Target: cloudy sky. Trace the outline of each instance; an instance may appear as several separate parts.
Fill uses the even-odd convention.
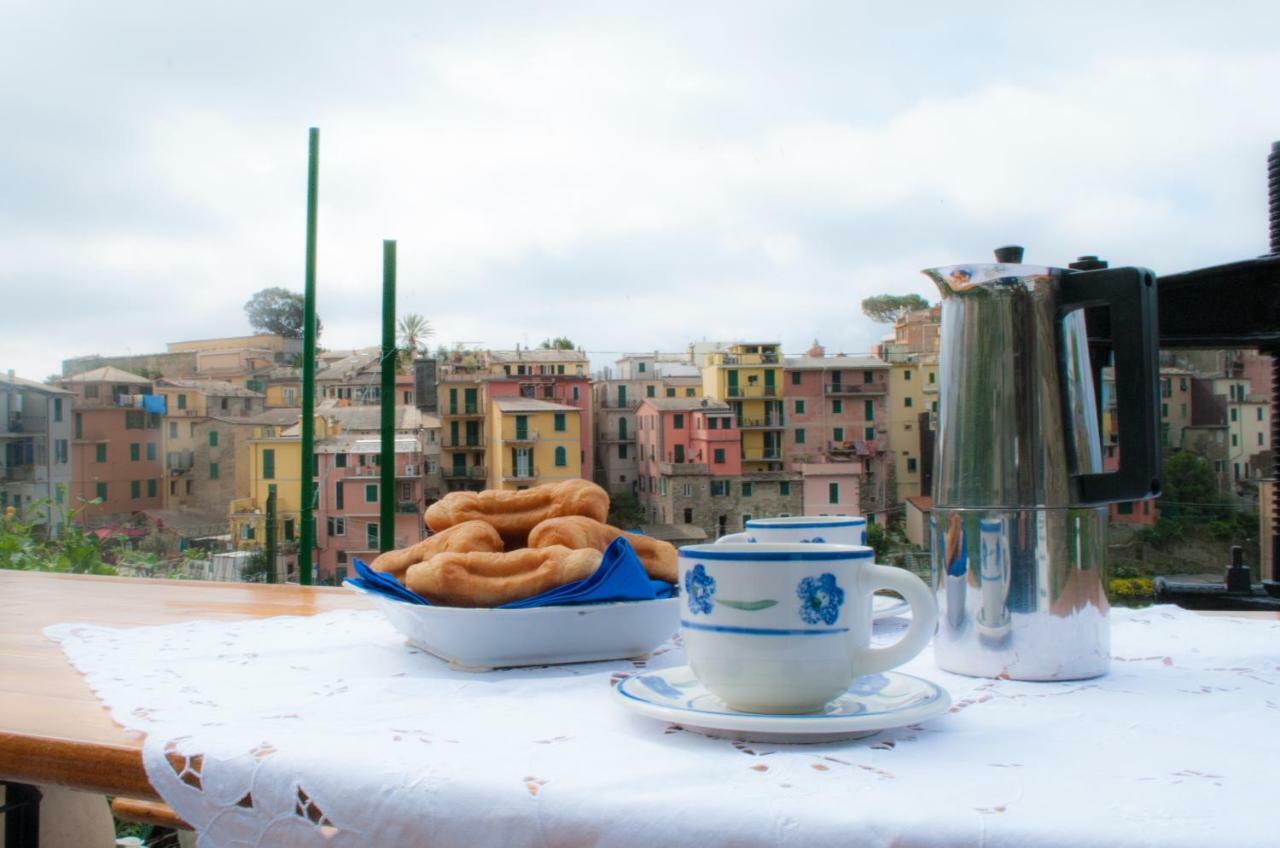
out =
[[[1060,265],[1086,252],[1167,272],[1253,256],[1266,250],[1265,154],[1280,135],[1280,3],[1008,3],[947,3],[406,3],[390,4],[0,1],[0,366],[40,380],[71,355],[161,351],[166,341],[249,332],[242,304],[263,286],[303,287],[307,127],[321,127],[318,299],[328,348],[377,344],[382,238],[399,240],[400,311],[426,314],[441,341],[506,347],[566,334],[603,366],[622,351],[680,350],[692,339],[772,338],[799,352],[816,336],[832,351],[864,351],[886,329],[862,317],[858,302],[879,292],[934,294],[919,268],[985,258],[1000,243],[1027,244],[1029,261]]]

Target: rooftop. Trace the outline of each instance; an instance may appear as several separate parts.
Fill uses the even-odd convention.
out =
[[[5,373],[0,373],[0,384],[6,384],[25,389],[37,391],[49,394],[68,395],[72,393],[57,386],[37,382],[13,375]]]
[[[871,354],[846,355],[842,354],[822,357],[789,357],[784,359],[784,368],[790,370],[851,369],[883,369],[888,368],[888,364],[880,358]]]
[[[337,436],[318,440],[313,444],[316,453],[340,453],[377,454],[381,452],[381,442],[380,438],[357,434],[343,434]],[[396,453],[415,453],[420,451],[421,447],[413,437],[397,436],[394,441],[394,449]]]
[[[214,396],[262,398],[263,395],[225,381],[217,380],[181,379],[162,378],[156,381],[156,387],[161,388],[169,388],[190,389]]]
[[[588,361],[587,355],[581,351],[552,349],[522,349],[507,351],[488,351],[489,360],[498,363],[512,363],[523,362],[544,363],[574,361],[584,363]]]
[[[105,366],[100,368],[80,373],[71,377],[64,378],[59,382],[66,383],[132,383],[151,384],[151,379],[110,366]]]

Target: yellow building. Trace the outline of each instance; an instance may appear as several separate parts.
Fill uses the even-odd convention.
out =
[[[265,542],[265,526],[267,499],[273,492],[276,496],[277,542],[297,541],[300,524],[300,499],[301,441],[297,435],[278,435],[275,430],[263,427],[255,437],[246,440],[248,447],[245,472],[248,479],[249,496],[231,501],[231,531],[234,543],[240,548],[257,548]],[[315,416],[315,440],[337,435],[341,428],[332,424],[323,416]]]
[[[903,358],[890,364],[888,403],[889,444],[893,454],[898,500],[921,495],[931,495],[930,491],[923,491],[922,467],[924,462],[923,452],[933,442],[926,438],[922,449],[922,435],[937,412],[938,369],[933,356]],[[934,414],[922,424],[921,413]]]
[[[1182,430],[1191,424],[1192,373],[1183,369],[1163,366],[1160,370],[1160,399],[1161,445],[1165,449],[1182,447]],[[1111,435],[1104,432],[1104,437]]]
[[[742,468],[744,473],[782,471],[784,420],[782,395],[783,361],[780,343],[739,342],[729,345],[727,349],[708,352],[702,370],[702,391],[705,396],[728,403],[733,410],[741,433]]]
[[[581,410],[573,406],[524,397],[501,397],[491,400],[487,438],[489,463],[487,487],[494,489],[521,489],[540,484],[582,477]]]

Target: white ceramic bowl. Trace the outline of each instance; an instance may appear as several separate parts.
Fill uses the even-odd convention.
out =
[[[553,606],[522,609],[465,608],[419,605],[398,601],[347,583],[348,587],[372,598],[391,623],[410,643],[464,670],[596,661],[643,656],[674,635],[679,629],[679,598],[569,606]]]

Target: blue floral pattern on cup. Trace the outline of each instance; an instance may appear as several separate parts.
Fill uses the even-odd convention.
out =
[[[801,600],[800,613],[805,623],[812,624],[823,623],[829,625],[834,624],[838,617],[840,608],[844,601],[844,591],[837,585],[834,575],[824,572],[820,577],[806,577],[797,586],[797,596]]]
[[[703,564],[697,564],[685,573],[684,587],[690,612],[694,614],[709,614],[713,606],[712,598],[715,592],[715,579],[707,574]]]
[[[801,539],[800,542],[805,543],[823,544],[827,541],[821,536],[817,536],[811,539]]]

